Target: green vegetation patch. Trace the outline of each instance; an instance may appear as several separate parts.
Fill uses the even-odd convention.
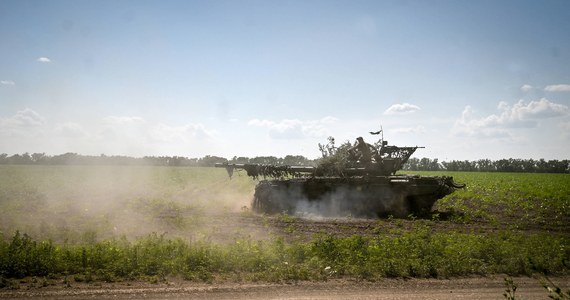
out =
[[[570,174],[518,173],[494,173],[472,172],[413,172],[423,175],[434,175],[439,176],[444,175],[453,176],[455,181],[468,184],[465,189],[459,190],[435,203],[438,210],[455,212],[456,221],[464,222],[483,221],[494,223],[508,223],[514,227],[553,227],[566,228],[570,221]]]
[[[36,241],[27,235],[17,232],[10,238],[0,240],[0,278],[20,278],[28,276],[49,277],[71,275],[78,281],[104,280],[111,281],[128,279],[161,278],[168,276],[179,276],[185,279],[210,282],[214,280],[257,281],[325,280],[333,277],[352,276],[365,279],[387,277],[429,277],[444,278],[458,276],[495,274],[530,275],[535,272],[558,275],[570,274],[566,261],[570,255],[570,239],[537,234],[527,235],[506,232],[484,235],[453,233],[434,233],[426,228],[420,228],[396,237],[383,236],[371,237],[354,236],[346,238],[339,238],[324,234],[307,243],[285,242],[281,239],[267,241],[239,240],[223,245],[200,241],[188,242],[178,238],[171,239],[161,235],[153,234],[132,242],[124,238],[112,239],[81,244],[55,244],[49,241]]]

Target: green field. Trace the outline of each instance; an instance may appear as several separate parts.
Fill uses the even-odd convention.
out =
[[[437,202],[436,208],[441,210],[457,212],[456,221],[463,222],[488,222],[492,224],[509,224],[514,228],[518,227],[557,228],[565,229],[567,234],[570,230],[570,176],[566,174],[522,173],[506,173],[466,172],[414,172],[423,175],[448,175],[453,176],[455,181],[468,184],[466,188],[458,191]]]
[[[244,175],[235,174],[230,181],[224,169],[135,166],[0,166],[0,286],[10,286],[13,279],[26,277],[41,278],[38,284],[48,284],[56,278],[82,282],[142,279],[157,281],[172,276],[207,282],[220,280],[285,282],[293,280],[323,280],[340,277],[372,279],[384,277],[450,277],[497,274],[530,275],[535,273],[565,275],[570,273],[570,175],[558,174],[462,173],[422,173],[422,175],[450,175],[468,187],[436,202],[434,215],[427,219],[398,219],[330,221],[323,223],[331,229],[305,234],[306,227],[322,225],[323,221],[304,220],[294,216],[267,216],[253,214],[248,208],[256,182]],[[338,234],[348,224],[355,228],[366,227],[366,231]]]
[[[255,182],[245,176],[236,176],[230,182],[224,170],[209,168],[183,168],[140,166],[127,167],[119,166],[0,166],[0,229],[6,234],[11,234],[17,230],[25,232],[35,238],[50,239],[59,242],[79,243],[85,238],[108,238],[122,236],[134,238],[157,232],[161,233],[167,231],[172,235],[193,235],[202,218],[207,217],[209,212],[234,211],[249,205]]]

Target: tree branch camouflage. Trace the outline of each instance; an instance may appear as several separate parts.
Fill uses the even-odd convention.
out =
[[[215,167],[225,167],[231,179],[234,169],[242,169],[246,171],[247,175],[251,177],[256,180],[259,179],[260,176],[264,178],[276,178],[295,177],[300,177],[303,171],[307,172],[311,172],[312,167],[297,167],[286,165],[274,166],[276,165],[254,164],[240,164],[218,163]]]
[[[259,177],[281,179],[289,177],[312,176],[337,176],[341,177],[364,176],[386,176],[393,175],[400,170],[414,152],[421,147],[417,146],[413,147],[402,147],[387,145],[386,141],[380,140],[372,145],[368,144],[371,151],[371,161],[362,161],[356,151],[352,151],[354,147],[348,141],[337,147],[333,137],[329,137],[326,145],[319,144],[319,148],[322,154],[322,158],[318,162],[317,167],[294,166],[284,165],[250,164],[241,164],[219,163],[214,166],[226,168],[231,178],[234,169],[242,169],[246,171],[247,175],[257,180]]]

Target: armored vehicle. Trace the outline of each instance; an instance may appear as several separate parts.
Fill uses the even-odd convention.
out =
[[[346,216],[361,217],[406,217],[412,215],[420,217],[429,215],[435,201],[466,185],[454,183],[452,176],[432,176],[400,175],[396,174],[416,150],[424,147],[401,147],[390,145],[382,138],[372,145],[364,142],[363,138],[359,137],[353,146],[349,141],[338,147],[334,143],[334,138],[330,137],[328,145],[318,145],[323,155],[316,166],[301,166],[223,163],[215,165],[226,169],[231,179],[234,170],[244,170],[254,179],[262,178],[256,186],[252,206],[253,210],[260,213],[310,214],[327,217],[342,217]]]

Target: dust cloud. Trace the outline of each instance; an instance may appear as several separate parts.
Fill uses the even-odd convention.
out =
[[[152,233],[163,234],[169,237],[180,237],[189,241],[204,240],[215,242],[226,242],[241,238],[266,238],[269,234],[246,222],[255,182],[246,177],[228,179],[225,170],[210,168],[181,168],[135,166],[10,166],[0,168],[0,230],[5,237],[9,237],[17,230],[37,238],[70,243],[95,241],[103,239],[125,237],[129,239],[136,239]]]
[[[346,185],[341,185],[328,192],[324,193],[315,199],[309,199],[304,188],[277,189],[272,191],[280,201],[280,207],[276,210],[287,211],[305,219],[341,218],[372,218],[385,217],[391,215],[398,217],[406,217],[408,210],[403,194],[395,190],[385,187],[357,187]]]

